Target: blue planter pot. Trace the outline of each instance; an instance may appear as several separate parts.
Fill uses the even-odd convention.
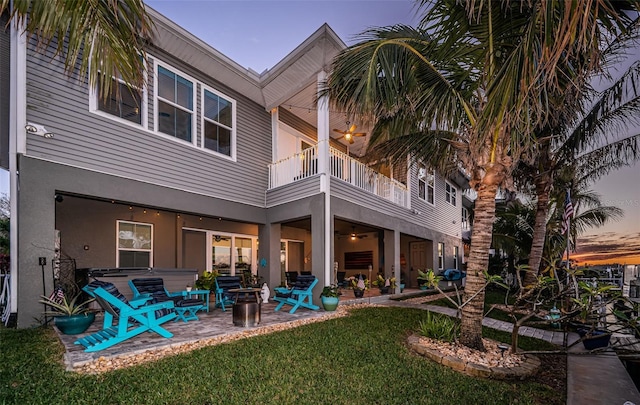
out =
[[[605,331],[593,330],[583,341],[584,348],[588,350],[593,350],[604,347],[606,347],[610,344],[611,333]],[[586,337],[588,330],[585,329],[581,329],[577,331],[581,337]]]
[[[337,297],[328,297],[322,296],[321,299],[322,304],[325,311],[335,311],[339,303],[339,298]]]
[[[85,332],[93,322],[95,319],[95,313],[90,313],[86,314],[83,314],[67,316],[56,316],[54,321],[56,326],[60,331],[61,333],[71,335],[79,334]]]

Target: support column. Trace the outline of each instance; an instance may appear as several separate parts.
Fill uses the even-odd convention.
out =
[[[271,291],[281,283],[282,279],[281,271],[280,254],[281,224],[266,223],[268,224],[258,226],[259,248],[259,253],[257,270],[258,274],[269,287]]]
[[[331,227],[332,219],[330,201],[330,168],[329,129],[329,118],[328,97],[324,95],[318,99],[317,103],[318,109],[317,114],[318,158],[318,168],[320,176],[320,182],[321,192],[324,193],[324,223],[323,228],[324,232],[323,239],[323,267],[324,285],[330,285],[332,270],[331,241],[332,236]],[[326,72],[322,71],[317,74],[317,81],[319,93],[323,87],[327,77]]]
[[[311,216],[311,235],[312,241],[311,245],[313,266],[312,273],[320,280],[314,289],[318,289],[318,293],[324,285],[329,285],[331,279],[327,277],[325,269],[332,268],[332,263],[327,263],[325,253],[328,249],[324,236],[330,231],[325,226],[324,203],[323,199],[318,198],[312,203]]]
[[[26,133],[25,128],[26,122],[26,36],[23,23],[19,26],[14,21],[11,25],[10,74],[9,133],[9,158],[10,188],[9,192],[10,204],[10,278],[10,309],[12,314],[16,314],[19,306],[19,294],[18,281],[21,276],[19,272],[18,229],[18,179],[18,156],[26,152]],[[30,313],[25,316],[24,326],[29,326],[28,316],[33,315]],[[24,282],[29,283],[28,278],[24,276]]]
[[[400,293],[399,287],[401,279],[400,278],[401,271],[400,266],[400,232],[393,230],[388,230],[384,229],[384,246],[385,268],[384,267],[385,277],[395,277],[396,281],[396,289],[393,293]]]

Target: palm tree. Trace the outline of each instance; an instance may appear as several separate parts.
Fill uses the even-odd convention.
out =
[[[610,221],[620,219],[623,215],[624,211],[618,207],[603,205],[600,195],[588,188],[591,183],[591,172],[582,167],[566,167],[557,174],[556,183],[550,195],[549,214],[545,227],[547,235],[543,256],[550,258],[561,258],[567,246],[575,248],[577,238],[591,228],[596,228],[604,225]],[[562,233],[561,228],[565,194],[566,189],[570,191],[575,213],[570,225],[568,235]]]
[[[335,59],[328,79],[326,93],[334,106],[350,114],[370,118],[375,124],[370,145],[385,143],[392,159],[409,154],[416,160],[425,160],[443,172],[454,170],[460,164],[470,176],[470,186],[476,190],[475,216],[464,298],[474,298],[461,311],[461,344],[482,350],[482,332],[484,272],[487,268],[493,221],[495,217],[495,197],[499,186],[511,186],[511,172],[522,152],[535,143],[530,129],[552,118],[554,111],[547,108],[549,94],[559,94],[558,88],[566,90],[566,82],[580,87],[586,75],[600,67],[600,46],[609,35],[613,36],[625,30],[630,21],[626,14],[611,8],[609,2],[494,1],[468,2],[445,0],[433,3],[423,0],[416,3],[423,19],[417,29],[401,25],[371,30],[363,34],[360,42],[346,49]],[[636,3],[615,3],[634,8]]]
[[[102,98],[109,94],[112,84],[112,77],[120,77],[131,86],[141,87],[144,80],[143,72],[146,58],[145,45],[151,40],[153,25],[142,0],[94,0],[90,1],[52,0],[0,0],[0,14],[8,13],[10,20],[24,27],[27,34],[37,40],[38,49],[44,52],[50,46],[55,48],[55,56],[64,59],[66,73],[77,75],[78,80],[83,80],[88,73],[89,86],[94,86],[99,83]]]
[[[640,111],[640,63],[634,63],[619,79],[602,92],[596,92],[586,84],[586,91],[571,102],[566,102],[556,106],[562,119],[555,124],[548,123],[538,132],[542,135],[538,141],[538,147],[529,149],[529,158],[521,160],[519,170],[525,181],[534,185],[537,202],[536,219],[529,263],[530,270],[525,277],[524,285],[534,283],[542,264],[543,249],[547,232],[546,226],[550,207],[552,187],[558,176],[564,171],[578,168],[580,172],[575,174],[581,186],[586,186],[611,171],[640,159],[640,133],[638,115]],[[611,139],[624,132],[628,134],[620,139]],[[586,104],[593,99],[590,107]]]
[[[496,206],[496,219],[492,230],[493,237],[492,246],[498,251],[507,256],[508,268],[509,272],[515,271],[515,264],[528,257],[530,251],[533,232],[534,219],[535,211],[531,203],[523,203],[518,199],[498,204]]]

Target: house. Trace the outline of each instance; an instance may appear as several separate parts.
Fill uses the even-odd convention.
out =
[[[35,51],[35,43],[13,31],[0,33],[1,62],[2,142],[4,154],[0,160],[10,171],[12,219],[12,312],[17,314],[17,327],[31,326],[43,311],[38,296],[51,293],[58,259],[72,259],[78,269],[144,267],[209,270],[233,274],[249,271],[260,276],[272,288],[284,282],[284,271],[310,271],[319,278],[318,290],[334,281],[337,272],[404,277],[407,286],[416,286],[417,269],[432,268],[439,270],[462,267],[463,189],[467,186],[466,177],[444,178],[423,164],[396,165],[363,163],[368,128],[356,119],[330,109],[326,98],[316,98],[332,59],[345,45],[326,23],[271,69],[260,74],[244,68],[152,9],[157,32],[149,51],[148,83],[144,88],[131,90],[117,78],[113,79],[122,97],[98,98],[98,91],[76,77],[67,77],[59,60]]]

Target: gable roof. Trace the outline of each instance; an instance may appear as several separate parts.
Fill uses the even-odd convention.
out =
[[[250,69],[245,68],[155,10],[147,8],[155,23],[155,33],[153,44],[218,81],[235,90],[269,110],[303,90],[316,81],[317,75],[320,71],[329,69],[333,57],[347,46],[328,25],[324,24],[272,68],[260,74]]]

